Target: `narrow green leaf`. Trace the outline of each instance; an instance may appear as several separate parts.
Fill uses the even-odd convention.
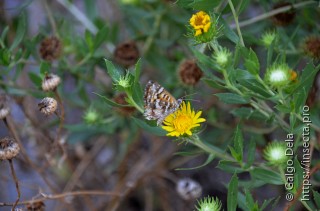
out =
[[[248,210],[253,210],[254,204],[254,200],[249,190],[247,189],[245,189],[246,203],[246,207],[247,205]]]
[[[5,27],[2,32],[1,35],[1,39],[4,43],[5,37],[6,37],[9,30],[9,26],[5,26]]]
[[[46,73],[50,72],[51,64],[51,63],[45,61],[41,61],[40,66],[40,73],[42,77],[44,77]]]
[[[247,162],[246,163],[245,168],[250,168],[253,163],[255,159],[256,143],[254,139],[250,139],[248,150]]]
[[[143,93],[142,89],[140,85],[140,83],[133,83],[132,88],[132,97],[135,102],[141,107],[143,107]]]
[[[318,191],[314,191],[313,189],[313,196],[315,203],[318,209],[319,208],[320,210],[320,193]]]
[[[237,207],[237,203],[238,199],[237,197],[238,191],[238,178],[236,174],[235,173],[232,177],[230,182],[228,186],[227,206],[228,211],[235,211]]]
[[[142,69],[141,64],[141,59],[139,59],[136,64],[135,67],[134,73],[135,71],[134,83],[138,83],[139,81],[140,76],[141,72],[141,67]]]
[[[232,156],[239,162],[241,162],[242,157],[241,154],[238,153],[233,147],[229,146],[230,151]]]
[[[246,171],[244,170],[240,167],[238,162],[229,161],[225,160],[220,160],[218,165],[217,168],[219,168],[224,171],[230,173],[240,173]]]
[[[212,87],[218,89],[225,89],[225,87],[217,81],[212,79],[206,78],[202,78],[204,79],[200,79],[202,80],[207,84]]]
[[[256,179],[261,180],[269,184],[279,185],[283,185],[284,183],[281,178],[280,174],[276,172],[269,170],[257,167],[250,171],[251,176]]]
[[[114,82],[119,81],[121,75],[120,73],[110,61],[106,59],[104,59],[105,61],[105,63],[107,67],[107,71],[110,76]]]
[[[241,96],[237,94],[229,93],[218,93],[213,95],[217,96],[222,102],[223,102],[227,104],[247,104],[249,101]]]
[[[240,40],[238,36],[236,34],[230,27],[228,23],[226,23],[226,21],[222,18],[219,19],[221,23],[223,26],[223,33],[228,39],[236,44],[240,42]]]
[[[254,75],[258,75],[260,70],[260,64],[257,56],[255,52],[250,48],[248,56],[249,57],[245,59],[245,66],[250,73]]]
[[[11,45],[9,50],[11,51],[15,49],[21,42],[23,39],[27,29],[27,23],[26,14],[24,11],[19,18],[18,26],[17,27],[16,34],[13,41],[12,45]]]
[[[34,86],[41,87],[42,81],[42,79],[39,75],[32,72],[30,72],[28,73],[30,80],[36,85]]]
[[[107,25],[106,25],[101,29],[100,29],[95,37],[94,41],[94,45],[93,49],[97,49],[107,38],[108,37],[109,29]]]
[[[240,157],[238,161],[240,162],[241,161],[242,163],[243,155],[243,136],[241,132],[240,127],[238,124],[234,135],[233,141],[234,145],[234,148],[236,152]]]
[[[215,157],[213,154],[209,154],[208,158],[207,159],[202,165],[194,167],[186,168],[178,168],[174,170],[192,170],[201,168],[209,164]]]
[[[296,156],[294,159],[294,164],[293,166],[289,166],[288,164],[287,168],[287,172],[288,170],[288,168],[292,168],[290,169],[289,170],[293,170],[294,168],[295,172],[293,173],[294,179],[294,190],[297,191],[302,184],[304,177],[303,179],[304,173],[303,167],[304,168],[307,166],[301,166],[299,161]]]
[[[153,127],[148,124],[145,122],[139,119],[132,117],[131,117],[136,124],[141,128],[144,130],[149,132],[155,135],[160,136],[164,136],[166,135],[166,131],[164,130],[160,127]]]
[[[104,99],[107,104],[114,107],[128,107],[132,105],[125,105],[119,104],[111,100],[104,96],[94,92],[92,93]]]

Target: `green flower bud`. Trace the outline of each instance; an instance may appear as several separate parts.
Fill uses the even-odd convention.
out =
[[[198,205],[196,207],[197,211],[220,211],[222,205],[219,199],[218,198],[210,197],[209,196],[202,199],[201,198],[199,202],[198,200]]]
[[[270,67],[267,70],[265,76],[265,81],[271,85],[271,86],[279,88],[284,87],[290,83],[291,81],[291,73],[290,69],[287,64],[283,63],[284,64],[274,64]]]
[[[264,46],[269,47],[272,43],[277,37],[277,34],[273,31],[268,31],[270,32],[266,32],[262,35],[261,40]]]
[[[288,159],[288,155],[287,157],[285,153],[286,149],[286,145],[284,143],[278,142],[272,142],[264,149],[263,153],[264,153],[263,155],[265,159],[266,160],[267,160],[270,165],[282,165],[286,163]]]
[[[84,121],[88,124],[92,124],[96,123],[99,119],[99,113],[97,112],[93,109],[90,109],[86,111],[83,117]]]
[[[229,62],[232,55],[232,53],[226,48],[219,48],[219,50],[215,52],[213,56],[217,64],[218,64],[223,67],[227,66],[227,65]]]

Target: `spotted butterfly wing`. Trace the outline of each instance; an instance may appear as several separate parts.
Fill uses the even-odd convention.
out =
[[[149,120],[157,120],[157,125],[160,125],[167,116],[172,113],[176,111],[179,107],[182,101],[182,99],[180,99],[176,100],[172,95],[156,82],[149,80],[145,88],[144,99],[144,109],[145,107],[144,114],[145,118]]]

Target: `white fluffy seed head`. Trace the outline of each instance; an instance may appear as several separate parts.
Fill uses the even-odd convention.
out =
[[[200,184],[197,182],[189,178],[184,178],[186,179],[180,179],[177,183],[176,190],[181,197],[185,200],[190,200],[195,199],[201,196],[202,192],[202,188]]]
[[[48,91],[54,91],[60,83],[61,81],[60,77],[54,74],[48,74],[48,76],[47,74],[42,82],[42,87],[43,91],[47,92]]]
[[[46,115],[50,115],[54,113],[57,109],[58,105],[56,100],[54,98],[46,97],[44,99],[43,98],[39,104],[38,102],[38,106],[40,111],[41,112]]]

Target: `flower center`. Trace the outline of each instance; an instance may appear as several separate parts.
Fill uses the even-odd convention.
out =
[[[283,152],[282,151],[278,149],[274,149],[271,153],[272,158],[276,160],[280,160],[283,156]]]
[[[176,117],[173,121],[173,124],[176,130],[180,132],[184,132],[188,130],[191,127],[192,123],[192,118],[190,118],[190,117],[186,115],[181,114],[177,116]]]
[[[202,25],[203,25],[203,16],[197,16],[195,20],[195,25],[199,26]]]
[[[282,81],[286,79],[286,74],[281,70],[276,70],[272,72],[270,76],[270,79],[273,81]]]

